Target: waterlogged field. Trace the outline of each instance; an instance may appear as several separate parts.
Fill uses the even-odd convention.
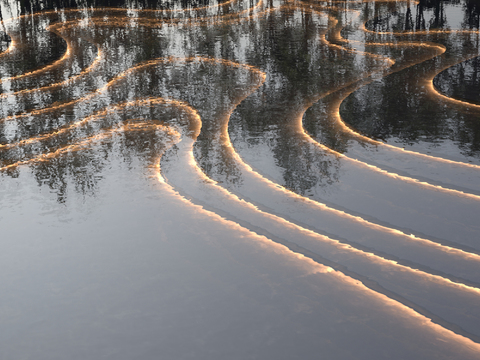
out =
[[[480,8],[474,1],[399,1],[229,0],[221,2],[21,2],[2,0],[0,38],[0,359],[349,359],[480,359],[480,95],[479,28]]]

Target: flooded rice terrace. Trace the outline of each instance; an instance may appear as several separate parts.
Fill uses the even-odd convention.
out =
[[[479,40],[480,2],[473,0],[367,1],[268,0],[138,1],[1,1],[0,41],[0,272],[0,359],[223,359],[480,359],[480,75]]]

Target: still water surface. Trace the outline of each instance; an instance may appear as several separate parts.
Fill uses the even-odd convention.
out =
[[[478,359],[480,355],[480,117],[479,6],[475,1],[377,1],[249,0],[157,2],[71,1],[23,2],[2,0],[0,38],[0,243],[0,357],[6,359],[414,359]]]

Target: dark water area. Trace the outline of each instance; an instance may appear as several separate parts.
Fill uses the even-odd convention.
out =
[[[441,92],[459,100],[464,100],[476,104],[480,103],[479,90],[479,83],[478,79],[479,75],[479,59],[476,57],[455,65],[439,73],[434,80],[434,84]]]
[[[371,83],[348,97],[342,105],[341,113],[346,123],[367,136],[387,141],[390,139],[407,144],[422,143],[435,147],[444,142],[451,142],[459,147],[459,152],[465,156],[477,158],[479,146],[478,112],[476,107],[469,107],[468,103],[476,103],[475,96],[479,88],[474,71],[470,64],[475,63],[478,49],[478,23],[473,20],[479,16],[475,3],[438,2],[430,4],[419,4],[414,7],[408,7],[405,13],[397,13],[393,16],[380,17],[366,23],[367,28],[375,31],[404,33],[406,36],[397,36],[397,42],[406,39],[427,42],[432,42],[445,48],[445,53],[440,56],[391,74],[379,81]],[[440,93],[467,103],[456,102],[454,106],[448,107],[448,99],[439,104],[436,100],[432,99],[424,81],[425,77],[433,78],[433,86]],[[464,66],[469,66],[469,79],[461,71]],[[415,24],[412,23],[411,18],[416,18]],[[420,73],[424,78],[419,78]]]
[[[479,3],[475,1],[313,1],[309,0],[139,1],[5,1],[0,1],[0,241],[3,250],[0,256],[0,358],[10,359],[299,359],[324,357],[331,359],[478,359],[480,352],[480,194]]]

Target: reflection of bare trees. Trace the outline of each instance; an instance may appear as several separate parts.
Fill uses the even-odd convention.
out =
[[[449,68],[440,73],[434,80],[435,87],[448,96],[473,103],[480,104],[480,58],[473,58]]]
[[[374,16],[368,22],[367,27],[380,31],[398,31],[407,30],[407,31],[416,30],[439,29],[446,28],[450,25],[447,20],[447,13],[445,7],[446,5],[461,4],[461,0],[421,0],[415,5],[407,5],[402,12],[397,7],[392,11],[387,12],[380,10],[386,6],[380,2],[374,5],[375,9]],[[474,15],[474,10],[472,6],[465,5],[464,9],[466,19]]]
[[[65,42],[60,36],[45,29],[45,24],[40,23],[35,19],[25,18],[20,20],[23,26],[12,28],[11,24],[1,24],[4,26],[1,30],[2,47],[4,51],[11,44],[10,37],[14,35],[17,46],[24,47],[24,52],[16,52],[8,54],[8,56],[2,56],[0,64],[0,78],[20,75],[26,72],[39,68],[60,58],[66,50],[67,46]],[[52,15],[51,18],[52,21],[58,20],[58,16]],[[10,36],[6,35],[7,30]]]
[[[408,69],[388,76],[383,82],[374,82],[363,87],[352,94],[342,103],[341,110],[342,119],[355,129],[373,138],[385,140],[391,137],[396,137],[407,143],[411,143],[419,141],[436,141],[443,138],[449,134],[448,116],[443,110],[439,110],[437,104],[420,92],[414,81],[406,79],[415,79],[418,69]]]
[[[2,11],[0,6],[0,20],[1,24],[0,31],[0,50],[1,52],[5,51],[8,47],[11,41],[10,37],[7,34],[4,23],[3,22],[3,16]]]
[[[464,20],[464,26],[467,28],[474,29],[478,29],[480,26],[480,1],[478,0],[466,0],[464,6],[464,13],[465,11]]]
[[[197,137],[198,125],[188,123],[181,114],[171,112],[166,114],[152,106],[144,106],[136,100],[149,97],[184,100],[196,107],[203,120],[203,133],[198,137],[196,147],[200,165],[214,174],[225,177],[232,182],[239,181],[239,175],[228,149],[222,139],[222,130],[238,99],[248,95],[252,86],[258,83],[257,75],[245,67],[234,67],[231,63],[204,59],[197,60],[193,58],[188,60],[164,58],[140,66],[111,82],[106,97],[113,107],[101,108],[88,117],[80,126],[62,125],[67,131],[56,134],[54,130],[59,128],[58,124],[50,123],[52,135],[31,143],[1,149],[0,154],[3,166],[32,158],[40,154],[55,154],[48,162],[34,161],[32,170],[41,184],[46,184],[58,190],[60,200],[64,198],[69,186],[73,186],[76,190],[86,193],[94,189],[98,178],[112,150],[108,145],[98,145],[77,151],[76,144],[98,133],[107,132],[133,118],[167,122],[183,129],[184,136]],[[120,149],[116,140],[116,152],[128,163],[133,157],[141,159],[143,163],[149,163],[151,159],[161,153],[159,146],[163,146],[164,142],[141,133],[129,130],[120,137],[125,140]],[[69,118],[74,122],[83,119],[74,116],[75,112],[86,106],[91,111],[103,102],[94,98],[90,103],[82,101],[64,108],[57,114],[53,109],[44,116],[38,116],[33,123],[45,124],[37,120],[58,116]],[[74,151],[57,157],[58,150],[72,145]],[[43,126],[41,131],[21,135],[27,139],[37,134],[50,134]],[[144,153],[148,154],[149,159],[142,157]],[[28,122],[22,127],[26,129]]]
[[[130,0],[56,0],[34,1],[19,0],[20,6],[25,13],[30,13],[50,9],[74,8],[81,7],[101,7],[105,6],[112,7],[124,7],[143,8],[166,9],[172,8],[178,6],[185,8],[187,8],[210,5],[211,0],[191,0],[169,1]]]
[[[424,0],[425,4],[425,7],[430,7],[434,9],[433,13],[434,13],[433,19],[431,20],[430,24],[430,28],[443,28],[446,22],[445,15],[444,2],[440,0],[434,0],[426,1]],[[422,1],[421,0],[419,6],[423,5],[422,4]],[[423,13],[423,8],[422,11]]]
[[[425,29],[426,27],[423,9],[423,8],[420,3],[418,6],[418,11],[416,16],[415,27],[417,29]]]
[[[466,156],[479,156],[480,130],[477,119],[480,114],[478,110],[466,108],[463,104],[445,104],[438,98],[423,90],[421,80],[427,74],[435,73],[435,69],[438,64],[438,60],[431,60],[388,76],[381,81],[372,83],[363,87],[352,94],[342,103],[341,110],[342,117],[349,125],[368,136],[380,139],[396,138],[408,144],[422,141],[433,144],[447,139],[456,142]],[[478,66],[474,66],[479,60],[473,60],[466,63],[455,66],[442,73],[434,82],[440,91],[463,98],[470,91],[472,97],[478,100],[478,83],[476,82]],[[457,37],[449,38],[445,43],[448,48],[464,43],[463,53],[469,53],[473,48],[468,41],[461,42]],[[467,76],[471,77],[471,81],[465,81]],[[473,88],[477,90],[472,93]]]
[[[104,52],[106,60],[103,70],[69,86],[18,96],[14,106],[9,107],[9,99],[3,99],[2,112],[4,116],[81,98],[111,80],[121,72],[143,61],[173,54],[201,54],[250,64],[268,73],[267,80],[261,88],[238,105],[239,101],[249,94],[256,79],[246,71],[232,68],[229,64],[167,62],[131,74],[103,94],[60,111],[32,117],[13,118],[0,123],[0,140],[3,144],[51,132],[92,114],[108,105],[147,96],[157,96],[186,101],[198,110],[202,120],[202,129],[194,148],[195,159],[207,175],[225,183],[241,183],[241,174],[235,165],[222,130],[234,110],[229,129],[235,146],[267,149],[283,175],[283,184],[302,194],[338,181],[339,163],[334,156],[306,142],[298,119],[307,108],[305,127],[312,136],[338,151],[345,151],[348,146],[348,137],[319,117],[330,119],[328,111],[322,112],[321,104],[311,107],[319,95],[359,78],[367,71],[378,64],[371,58],[326,45],[319,40],[327,30],[329,20],[310,10],[292,9],[270,12],[254,20],[220,26],[185,27],[178,31],[171,27],[153,29],[146,26],[127,26],[109,27],[105,24],[89,26],[77,31],[70,27],[71,37],[84,37],[96,43]],[[468,115],[456,110],[443,111],[422,93],[415,82],[418,76],[434,70],[438,63],[433,61],[407,70],[365,87],[351,95],[342,106],[342,116],[351,125],[370,136],[380,138],[397,137],[407,142],[425,140],[433,142],[450,137],[471,153],[478,152],[479,130]],[[40,183],[46,183],[66,193],[69,179],[74,179],[76,190],[86,193],[95,188],[96,178],[108,158],[109,146],[100,145],[97,152],[75,153],[53,163],[38,163],[32,167]],[[445,19],[445,1],[422,1],[414,7],[406,7],[404,12],[390,12],[396,4],[382,3],[360,5],[365,17],[374,19],[367,25],[378,30],[441,28],[448,25]],[[97,126],[58,136],[52,143],[46,141],[20,148],[0,150],[0,159],[4,165],[64,146],[91,135],[101,128]],[[22,63],[12,62],[10,73],[15,74],[57,59],[65,48],[65,42],[55,35],[38,53],[32,52]],[[77,3],[66,1],[20,3],[24,12],[36,11],[39,7],[56,8],[76,6],[134,6],[158,8],[157,3],[107,1]],[[143,138],[135,132],[124,136],[129,138],[120,151],[125,159],[155,148],[152,138],[145,142],[152,145],[141,151]],[[457,74],[462,87],[454,91],[465,93],[471,91],[477,82],[477,63],[473,62]],[[464,50],[472,44],[454,37],[441,36],[426,40],[441,41],[448,47]],[[45,39],[45,33],[35,32],[26,18],[22,35],[26,39]],[[478,18],[477,5],[467,2],[464,8],[467,19]],[[209,2],[181,2],[186,7]],[[102,126],[107,129],[124,120],[118,120]],[[77,66],[84,68],[89,64],[86,59]],[[179,6],[173,3],[161,3],[167,7]],[[469,77],[470,82],[460,81]]]
[[[460,105],[444,104],[441,99],[434,97],[422,84],[422,80],[436,74],[437,69],[453,65],[434,79],[434,85],[443,93],[456,98],[475,102],[479,102],[478,61],[474,59],[455,65],[465,59],[478,55],[478,35],[473,31],[469,33],[448,32],[450,25],[446,19],[447,6],[453,2],[435,1],[421,1],[416,8],[417,21],[413,19],[412,7],[406,7],[406,25],[399,30],[414,30],[407,39],[417,41],[429,41],[444,45],[447,52],[439,58],[422,63],[390,75],[380,81],[369,84],[350,95],[341,106],[341,117],[351,126],[363,134],[379,139],[396,138],[405,143],[427,142],[433,145],[448,140],[455,142],[466,156],[479,156],[480,134],[476,119],[479,115],[479,111]],[[392,20],[392,15],[386,15],[382,31],[397,31],[398,24]],[[466,18],[474,17],[475,7],[466,2],[463,8]],[[417,30],[446,29],[445,33],[437,32],[412,34]],[[392,34],[392,41],[403,41],[407,36],[397,38]],[[470,29],[474,23],[464,21],[463,26]],[[382,24],[383,18],[378,17],[377,22]],[[397,14],[396,20],[403,18],[401,14]],[[375,22],[368,22],[370,27],[374,26]],[[454,0],[453,4],[461,3]],[[425,15],[428,9],[429,17]]]
[[[306,194],[313,189],[327,185],[337,180],[338,164],[335,158],[325,154],[318,148],[307,143],[298,123],[298,118],[318,94],[344,81],[355,71],[354,65],[345,58],[345,62],[339,59],[339,53],[318,41],[319,37],[327,28],[325,23],[321,23],[319,17],[309,12],[298,12],[291,10],[269,14],[264,21],[260,21],[258,29],[238,29],[248,35],[250,51],[246,55],[250,64],[269,70],[266,82],[262,88],[248,98],[237,108],[230,121],[229,128],[234,144],[242,154],[242,147],[249,146],[257,150],[260,160],[264,151],[272,153],[276,164],[283,172],[283,179],[276,179],[289,188],[301,194]]]
[[[76,151],[72,151],[51,159],[47,162],[36,162],[31,165],[31,170],[40,186],[47,186],[56,193],[59,202],[65,202],[69,191],[74,191],[85,196],[94,195],[102,178],[100,174],[104,168],[110,164],[112,152],[121,153],[121,158],[127,167],[135,167],[135,162],[145,165],[151,165],[161,152],[165,150],[165,145],[172,140],[163,133],[158,133],[152,128],[146,128],[132,131],[125,130],[120,133],[116,133],[99,141],[92,140],[89,145]]]

